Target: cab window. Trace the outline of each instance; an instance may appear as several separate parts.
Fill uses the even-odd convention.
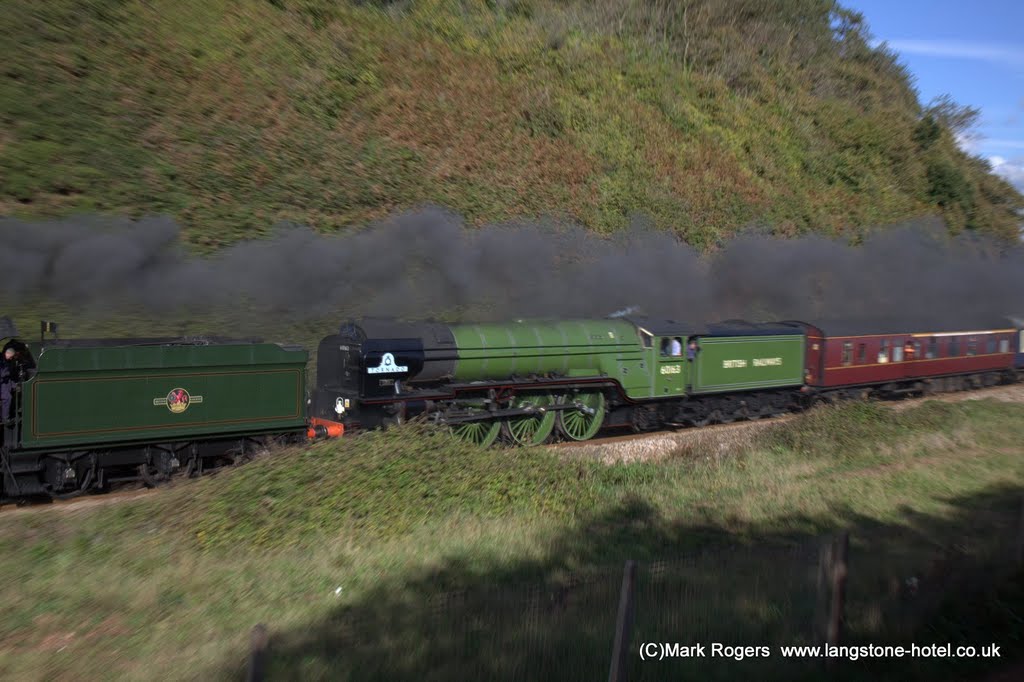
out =
[[[664,337],[661,342],[661,352],[662,356],[678,357],[683,355],[682,340],[680,337]]]

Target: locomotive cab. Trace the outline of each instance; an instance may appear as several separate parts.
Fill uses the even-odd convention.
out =
[[[0,337],[0,344],[2,344],[2,353],[6,353],[7,349],[12,349],[15,353],[14,361],[22,379],[28,378],[36,368],[36,362],[29,346],[17,338],[6,338]]]
[[[0,353],[4,353],[9,348],[13,349],[17,355],[15,359],[22,371],[34,370],[36,365],[35,360],[27,344],[21,340],[21,337],[13,321],[8,317],[0,317]]]
[[[34,374],[36,363],[29,346],[20,339],[17,328],[9,317],[1,317],[0,322],[0,362],[4,363],[3,374],[3,383],[0,387],[0,446],[9,450],[15,449],[19,443],[20,407],[20,385]],[[13,351],[13,356],[8,360],[8,351]]]

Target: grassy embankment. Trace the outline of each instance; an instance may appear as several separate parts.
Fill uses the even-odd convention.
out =
[[[700,247],[712,246],[746,224],[764,223],[780,234],[851,232],[926,214],[941,214],[955,231],[966,227],[1016,239],[1022,196],[954,143],[954,132],[971,119],[961,107],[924,107],[893,52],[871,47],[864,19],[827,0],[650,3],[624,0],[590,2],[429,0],[425,2],[338,2],[327,0],[92,2],[15,0],[6,4],[0,44],[6,62],[0,78],[0,214],[36,219],[77,213],[170,214],[183,224],[189,243],[201,250],[264,233],[282,219],[332,231],[425,203],[441,204],[479,222],[548,214],[572,216],[598,232],[621,228],[639,211]]]
[[[753,438],[722,459],[688,451],[663,462],[611,466],[571,459],[538,449],[480,451],[415,427],[282,452],[228,473],[169,489],[143,499],[66,511],[0,513],[0,571],[4,575],[0,624],[0,676],[11,679],[107,678],[211,679],[239,671],[250,625],[266,621],[275,633],[274,671],[288,679],[365,679],[380,667],[384,677],[419,679],[427,667],[438,677],[501,677],[518,665],[548,661],[543,677],[564,680],[576,665],[604,675],[621,561],[671,559],[696,549],[735,543],[788,544],[844,526],[854,527],[850,636],[860,642],[893,635],[882,605],[887,581],[918,575],[927,594],[935,552],[970,555],[1012,536],[1017,497],[1024,486],[1024,406],[986,402],[931,403],[899,413],[871,403],[821,410]],[[641,604],[638,637],[668,639],[743,633],[753,645],[775,638],[806,640],[806,623],[793,621],[813,599],[814,566],[769,560],[755,552],[745,558],[690,565],[687,581]],[[569,575],[611,575],[596,603],[583,593],[564,615],[524,613],[522,602],[457,602],[448,614],[461,629],[500,618],[507,637],[495,642],[449,633],[453,622],[435,621],[429,597],[455,588],[473,591],[538,582],[563,585]],[[1022,607],[1019,593],[1004,591],[972,602],[971,620],[952,610],[923,637],[929,641],[985,636],[1021,653],[1010,626]],[[657,626],[658,607],[674,610],[689,629],[682,635]],[[744,669],[755,675],[769,669],[750,662],[702,669],[728,677]],[[875,676],[887,670],[876,661],[852,667]],[[787,593],[805,567],[812,582]],[[634,670],[658,677],[668,669],[647,666]],[[976,622],[1001,624],[993,630],[977,630]]]

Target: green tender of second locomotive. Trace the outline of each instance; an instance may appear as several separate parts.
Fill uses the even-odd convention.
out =
[[[279,432],[304,429],[305,367],[309,353],[272,344],[228,343],[209,345],[118,345],[110,347],[48,347],[39,355],[37,374],[24,383],[22,395],[22,449],[58,449],[106,444],[154,441],[166,442],[203,436]]]

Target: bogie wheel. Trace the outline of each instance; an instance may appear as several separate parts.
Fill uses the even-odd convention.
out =
[[[604,395],[598,391],[593,393],[582,393],[574,397],[570,396],[561,396],[559,404],[574,403],[578,406],[574,409],[559,410],[556,421],[560,434],[570,441],[584,441],[593,437],[600,429],[604,421],[606,409],[606,403]]]
[[[498,437],[501,431],[501,422],[496,420],[494,421],[478,421],[452,425],[451,428],[453,435],[460,439],[485,448],[494,444]]]
[[[540,410],[534,414],[505,419],[502,423],[502,432],[505,440],[514,445],[530,446],[542,444],[548,440],[554,428],[557,415],[555,411]],[[515,402],[515,406],[520,409],[529,407],[542,408],[554,404],[550,395],[524,396]]]
[[[166,481],[168,477],[162,474],[156,466],[144,463],[139,465],[138,469],[140,477],[147,488],[153,488],[157,487],[162,483]]]

